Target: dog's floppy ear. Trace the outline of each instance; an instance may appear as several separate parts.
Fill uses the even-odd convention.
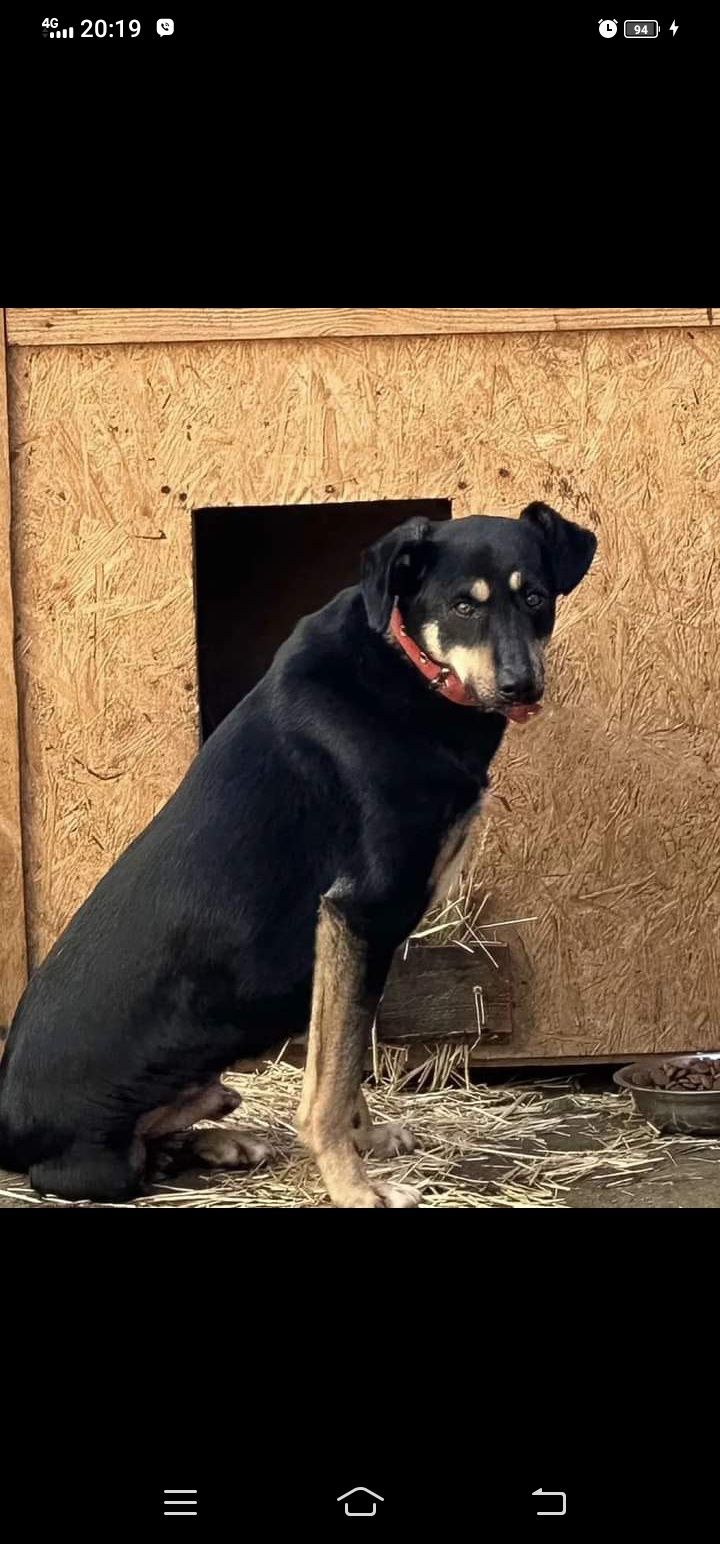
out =
[[[389,624],[395,598],[402,599],[417,592],[421,582],[431,563],[433,554],[433,524],[429,520],[418,518],[407,521],[383,537],[362,554],[361,586],[370,626],[383,633]]]
[[[520,518],[529,521],[542,536],[556,591],[560,594],[568,594],[580,583],[591,565],[597,546],[597,538],[592,532],[563,517],[542,502],[534,502],[522,511]]]

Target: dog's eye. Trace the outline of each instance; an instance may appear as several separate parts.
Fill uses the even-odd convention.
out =
[[[459,615],[463,617],[468,617],[473,615],[476,609],[472,603],[464,600],[458,600],[453,603],[453,610]]]
[[[534,591],[527,591],[525,597],[526,603],[530,609],[536,609],[543,605],[544,596],[538,592]]]

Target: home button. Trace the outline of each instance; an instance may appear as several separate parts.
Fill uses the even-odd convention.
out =
[[[338,1502],[344,1502],[345,1515],[349,1517],[374,1517],[377,1512],[377,1504],[383,1502],[384,1498],[366,1487],[356,1487],[336,1498]]]

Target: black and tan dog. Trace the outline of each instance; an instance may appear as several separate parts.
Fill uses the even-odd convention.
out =
[[[185,1143],[187,1155],[220,1166],[255,1162],[268,1152],[264,1144],[232,1127],[191,1132],[193,1123],[227,1113],[239,1102],[218,1080],[223,1070],[311,1027],[298,1131],[315,1156],[332,1200],[346,1208],[415,1205],[416,1193],[368,1175],[360,1153],[410,1150],[411,1140],[403,1129],[370,1124],[360,1083],[373,1017],[395,949],[410,933],[457,863],[508,719],[521,721],[536,709],[543,692],[543,650],[554,625],[556,597],[577,586],[594,558],[595,536],[537,503],[518,519],[472,517],[448,523],[410,522],[381,539],[365,556],[361,582],[300,623],[261,682],[209,739],[170,801],[100,882],[32,978],[16,1013],[0,1073],[0,1164],[28,1171],[37,1189],[70,1198],[119,1199],[141,1191],[164,1144]]]

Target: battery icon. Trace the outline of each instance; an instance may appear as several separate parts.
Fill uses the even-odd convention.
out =
[[[657,38],[659,31],[659,26],[657,20],[624,20],[624,36],[627,38]]]

